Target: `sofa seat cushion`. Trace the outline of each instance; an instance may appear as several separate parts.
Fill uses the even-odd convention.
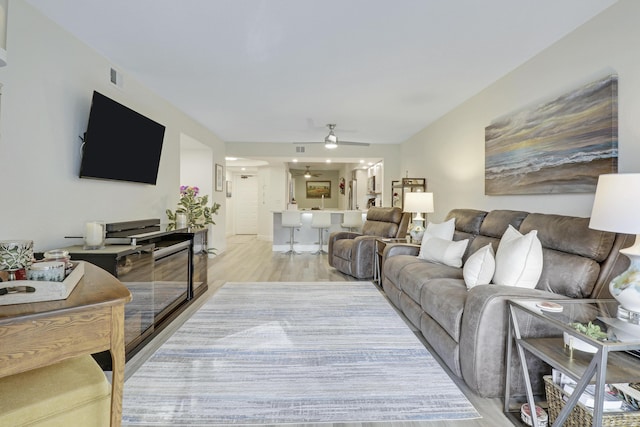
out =
[[[384,264],[385,275],[405,293],[419,304],[421,295],[421,289],[428,280],[435,278],[455,278],[462,279],[462,269],[421,260],[414,256],[406,255],[399,255],[387,259]]]
[[[445,330],[455,342],[459,342],[461,326],[461,321],[468,292],[467,287],[463,279],[444,278],[430,279],[423,287],[420,300],[420,304],[423,310]]]

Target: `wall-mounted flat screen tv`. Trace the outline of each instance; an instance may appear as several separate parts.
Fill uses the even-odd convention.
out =
[[[80,177],[134,182],[152,184],[156,184],[165,130],[164,126],[109,98],[94,90],[87,129],[84,141],[82,159],[80,169]]]

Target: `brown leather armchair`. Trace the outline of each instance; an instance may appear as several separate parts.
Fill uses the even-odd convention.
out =
[[[360,279],[371,279],[374,275],[374,263],[375,239],[380,237],[389,238],[405,238],[410,218],[410,213],[403,213],[401,209],[397,207],[392,208],[372,207],[367,211],[367,217],[362,229],[362,233],[348,232],[335,232],[330,234],[328,245],[328,259],[329,265],[344,273]]]

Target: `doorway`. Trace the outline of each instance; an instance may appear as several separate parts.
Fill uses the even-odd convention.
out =
[[[246,235],[256,235],[258,232],[258,179],[256,175],[243,174],[234,175],[233,187],[234,191],[233,196],[235,200],[234,207],[234,230],[235,234]]]

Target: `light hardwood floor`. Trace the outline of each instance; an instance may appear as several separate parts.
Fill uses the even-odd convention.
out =
[[[209,280],[209,290],[199,298],[183,313],[142,350],[127,362],[125,378],[129,378],[159,346],[226,282],[264,282],[287,281],[351,281],[355,279],[339,272],[328,265],[327,256],[306,254],[298,255],[286,255],[272,251],[271,242],[258,240],[256,236],[239,235],[228,238],[225,252],[209,260],[208,276]],[[408,422],[402,423],[377,423],[317,424],[323,427],[385,427],[393,426],[418,427],[422,426],[435,427],[463,426],[461,427],[510,426],[514,425],[502,414],[502,400],[480,398],[469,391],[462,381],[448,372],[453,379],[482,416],[482,419],[463,421]],[[420,334],[415,332],[428,349],[429,347]],[[305,424],[304,427],[311,427],[313,424]]]

